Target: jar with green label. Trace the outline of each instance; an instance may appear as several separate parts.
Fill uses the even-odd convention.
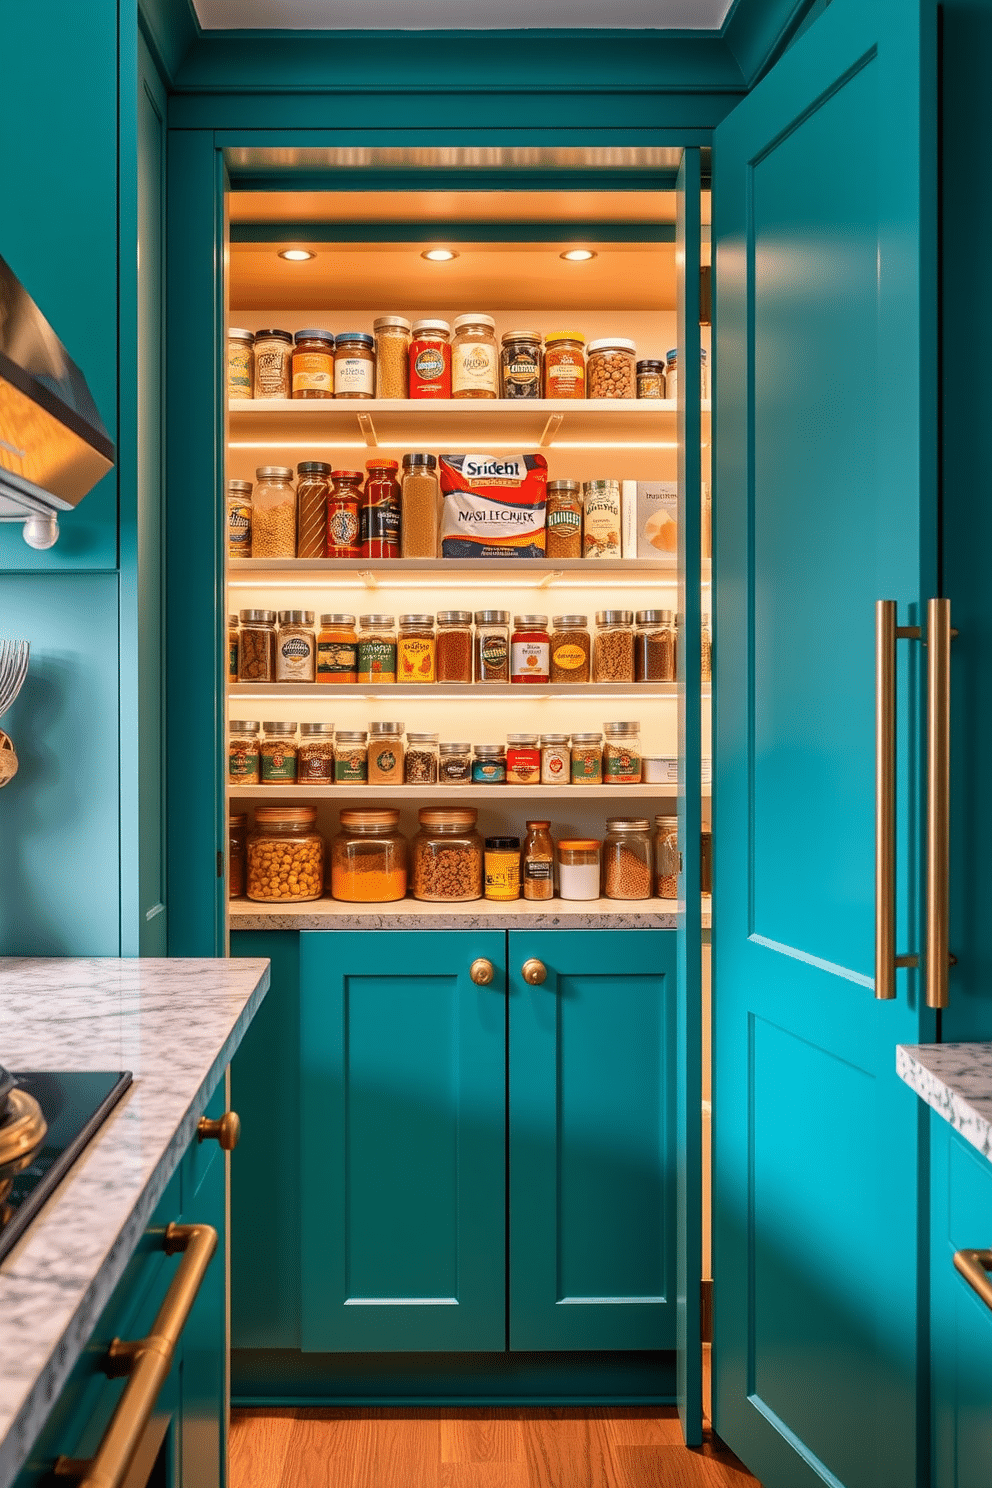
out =
[[[297,732],[297,722],[263,721],[263,739],[261,749],[261,782],[267,784],[296,784],[298,763],[296,738]]]
[[[231,480],[227,484],[228,552],[230,558],[250,558],[252,554],[252,482],[242,480]]]
[[[259,723],[255,721],[231,720],[229,724],[228,777],[231,784],[258,784],[260,780],[260,756]]]
[[[395,621],[391,615],[381,614],[360,616],[357,640],[358,652],[358,681],[378,685],[396,683],[397,639]]]
[[[404,748],[403,744],[404,724],[400,722],[384,722],[372,722],[370,727],[367,754],[367,777],[369,785],[400,785],[404,783]]]
[[[641,760],[640,725],[636,722],[611,722],[605,724],[606,741],[603,762],[603,779],[605,784],[638,784],[641,780]]]
[[[573,733],[571,740],[571,784],[582,785],[587,784],[598,785],[602,783],[602,734],[598,732]]]
[[[368,779],[367,736],[366,731],[338,731],[335,737],[335,783],[358,784],[366,784]]]

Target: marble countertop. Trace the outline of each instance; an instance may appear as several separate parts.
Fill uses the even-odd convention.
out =
[[[261,960],[0,959],[0,1059],[10,1069],[132,1070],[135,1081],[0,1268],[0,1488],[7,1488],[17,1474],[135,1248],[206,1107],[269,985],[268,963]]]
[[[897,1046],[896,1065],[898,1075],[929,1105],[982,1154],[992,1161],[992,1043],[975,1042],[916,1046]]]

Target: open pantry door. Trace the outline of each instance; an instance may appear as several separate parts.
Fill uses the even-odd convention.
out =
[[[895,600],[897,627],[927,626],[927,600],[937,592],[936,395],[931,369],[936,338],[936,7],[932,0],[835,0],[716,132],[714,155],[716,311],[716,729],[714,783],[715,1254],[714,1428],[768,1488],[904,1488],[918,1481],[918,1442],[925,1440],[925,1126],[919,1101],[895,1076],[896,1044],[934,1038],[921,970],[895,961],[923,951],[923,646],[881,630],[881,685],[895,655],[895,698],[882,686],[880,716],[895,720],[895,792],[883,749],[876,796],[876,601]],[[883,852],[877,924],[873,846],[878,821]],[[896,866],[891,884],[886,871],[893,823]]]

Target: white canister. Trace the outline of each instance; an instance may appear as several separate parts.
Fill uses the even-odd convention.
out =
[[[677,783],[678,777],[678,764],[677,757],[645,755],[642,758],[642,781],[646,783]]]
[[[593,900],[600,898],[601,860],[601,843],[595,839],[569,839],[558,842],[559,895],[562,899],[575,900]]]

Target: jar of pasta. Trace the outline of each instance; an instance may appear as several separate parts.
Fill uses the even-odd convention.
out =
[[[249,400],[253,397],[254,347],[254,334],[250,330],[231,327],[227,334],[227,392],[229,400]]]
[[[409,375],[410,322],[401,316],[387,315],[377,318],[373,323],[376,360],[376,398],[381,399],[404,399],[408,397]]]
[[[546,334],[545,339],[544,370],[544,397],[549,398],[583,399],[586,395],[586,376],[584,350],[585,342],[583,336],[573,331],[562,331]]]
[[[397,679],[403,683],[433,683],[435,679],[435,646],[434,617],[429,614],[404,614],[399,617],[399,624],[397,648]]]
[[[495,319],[477,312],[457,317],[453,323],[455,335],[451,350],[451,389],[453,398],[496,399],[499,391],[499,352],[495,335]]]
[[[358,681],[378,685],[396,683],[397,639],[395,620],[389,614],[370,614],[360,617],[357,640],[358,652]]]
[[[239,638],[238,671],[239,682],[273,683],[275,679],[276,611],[251,609],[240,611],[241,628]]]
[[[317,808],[305,806],[274,806],[256,808],[254,830],[249,834],[247,848],[247,898],[258,901],[302,901],[319,899],[323,893],[324,865],[324,843],[316,826]]]
[[[293,338],[290,332],[279,329],[267,329],[256,332],[254,339],[253,395],[255,399],[291,398],[291,365]]]
[[[300,742],[297,759],[297,782],[329,785],[334,783],[334,724],[327,722],[305,722],[300,725]]]
[[[404,751],[403,742],[404,726],[403,722],[380,721],[370,724],[367,756],[368,764],[368,784],[373,785],[400,785],[404,783]]]
[[[603,761],[603,779],[605,784],[639,784],[641,779],[641,751],[639,722],[609,722],[604,725],[606,737]]]
[[[231,720],[229,724],[228,767],[228,777],[230,784],[260,784],[260,743],[259,736],[260,726],[257,721]]]
[[[603,844],[604,880],[605,896],[610,899],[633,900],[652,898],[654,885],[653,856],[650,824],[647,818],[608,819],[607,834]]]
[[[467,901],[481,899],[483,894],[483,842],[476,829],[477,813],[474,808],[454,808],[440,809],[422,808],[419,812],[420,829],[411,842],[411,878],[413,898],[427,902]]]
[[[636,395],[636,346],[633,341],[623,338],[604,338],[590,342],[587,372],[588,397],[592,399],[607,398],[635,399]]]
[[[263,737],[260,754],[261,780],[262,784],[295,784],[297,780],[298,756],[296,738],[297,722],[270,721],[263,723]]]
[[[292,355],[292,398],[297,399],[329,399],[334,397],[334,357],[335,337],[326,329],[304,329],[295,333],[295,343]]]
[[[321,628],[317,639],[316,682],[332,685],[357,682],[357,635],[354,615],[327,613],[320,616]]]
[[[256,558],[292,558],[296,556],[296,494],[292,483],[293,471],[290,467],[268,466],[258,468],[252,506],[252,555]]]
[[[407,843],[398,828],[399,811],[388,809],[345,810],[340,813],[340,831],[330,844],[330,889],[333,899],[358,903],[380,903],[397,901],[405,897],[407,886]]]
[[[375,394],[375,358],[373,337],[365,333],[351,331],[341,333],[336,337],[334,351],[334,397],[341,399],[373,399]]]

